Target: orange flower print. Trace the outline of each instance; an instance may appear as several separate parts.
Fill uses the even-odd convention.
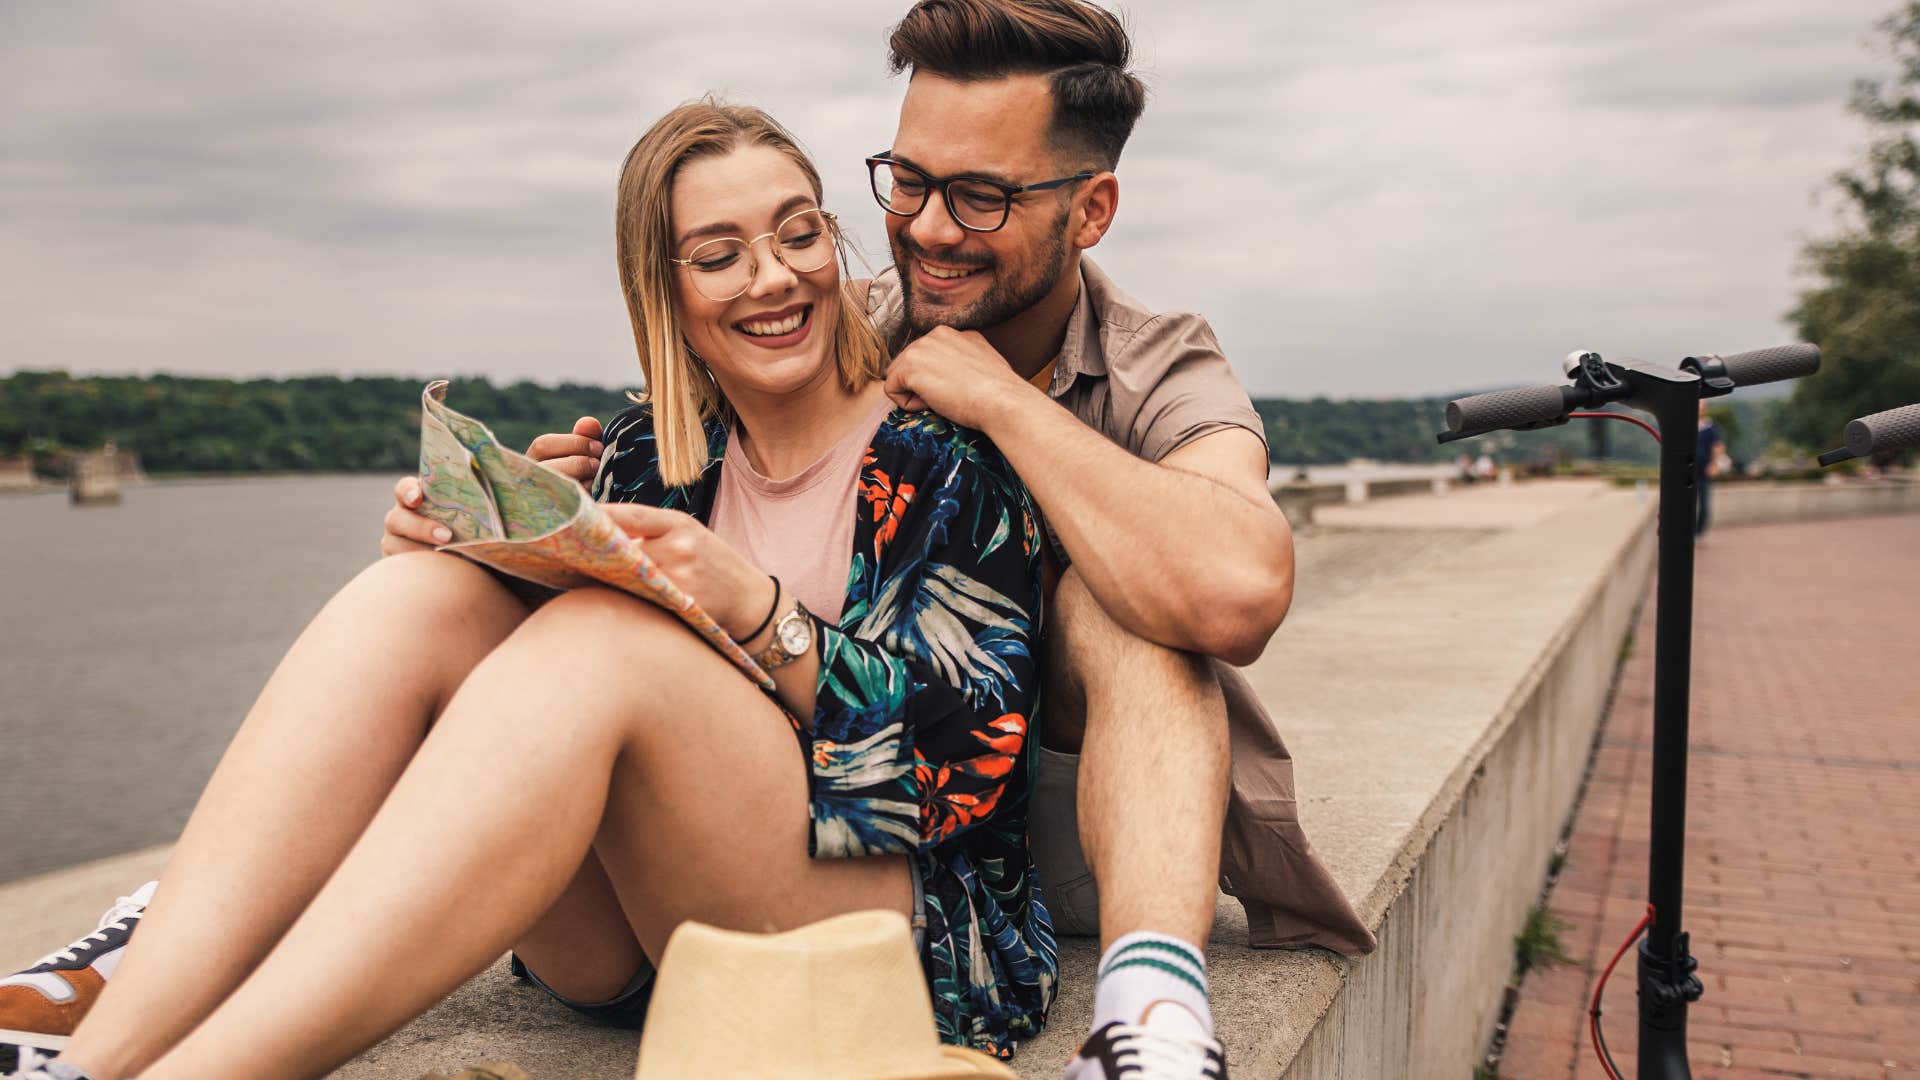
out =
[[[859,494],[868,506],[876,526],[874,540],[874,557],[879,560],[896,533],[916,490],[914,485],[904,483],[897,486],[883,469],[873,468],[874,458],[870,449],[863,465]]]

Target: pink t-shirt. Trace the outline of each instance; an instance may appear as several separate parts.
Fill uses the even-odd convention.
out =
[[[773,481],[759,472],[749,463],[738,438],[730,438],[723,459],[719,485],[709,519],[709,528],[756,565],[778,578],[787,591],[828,624],[837,623],[843,607],[851,561],[859,472],[873,434],[893,406],[883,395],[873,408],[819,459],[791,477]]]

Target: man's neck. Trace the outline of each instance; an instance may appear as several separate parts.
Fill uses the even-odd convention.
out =
[[[1057,284],[1038,302],[1007,321],[981,331],[983,335],[1021,377],[1029,380],[1058,355],[1064,342],[1081,290],[1081,256],[1077,252],[1069,258]]]

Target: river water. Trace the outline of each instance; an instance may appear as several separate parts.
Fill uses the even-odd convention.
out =
[[[358,475],[151,483],[127,488],[119,505],[72,507],[63,493],[0,496],[0,539],[6,555],[0,577],[0,882],[173,839],[252,699],[301,629],[334,591],[373,559],[394,477]]]

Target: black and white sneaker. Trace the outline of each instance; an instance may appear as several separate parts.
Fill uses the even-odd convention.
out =
[[[1062,1080],[1228,1080],[1224,1049],[1216,1039],[1145,1024],[1154,1007],[1173,1002],[1156,1002],[1143,1013],[1141,1024],[1129,1025],[1114,1020],[1090,1034],[1065,1069]]]
[[[101,917],[94,932],[41,959],[36,965],[0,980],[0,1077],[18,1072],[32,1076],[32,1070],[47,1063],[64,1047],[76,1026],[91,1008],[119,963],[130,937],[158,885],[150,881],[129,896],[122,897]]]

